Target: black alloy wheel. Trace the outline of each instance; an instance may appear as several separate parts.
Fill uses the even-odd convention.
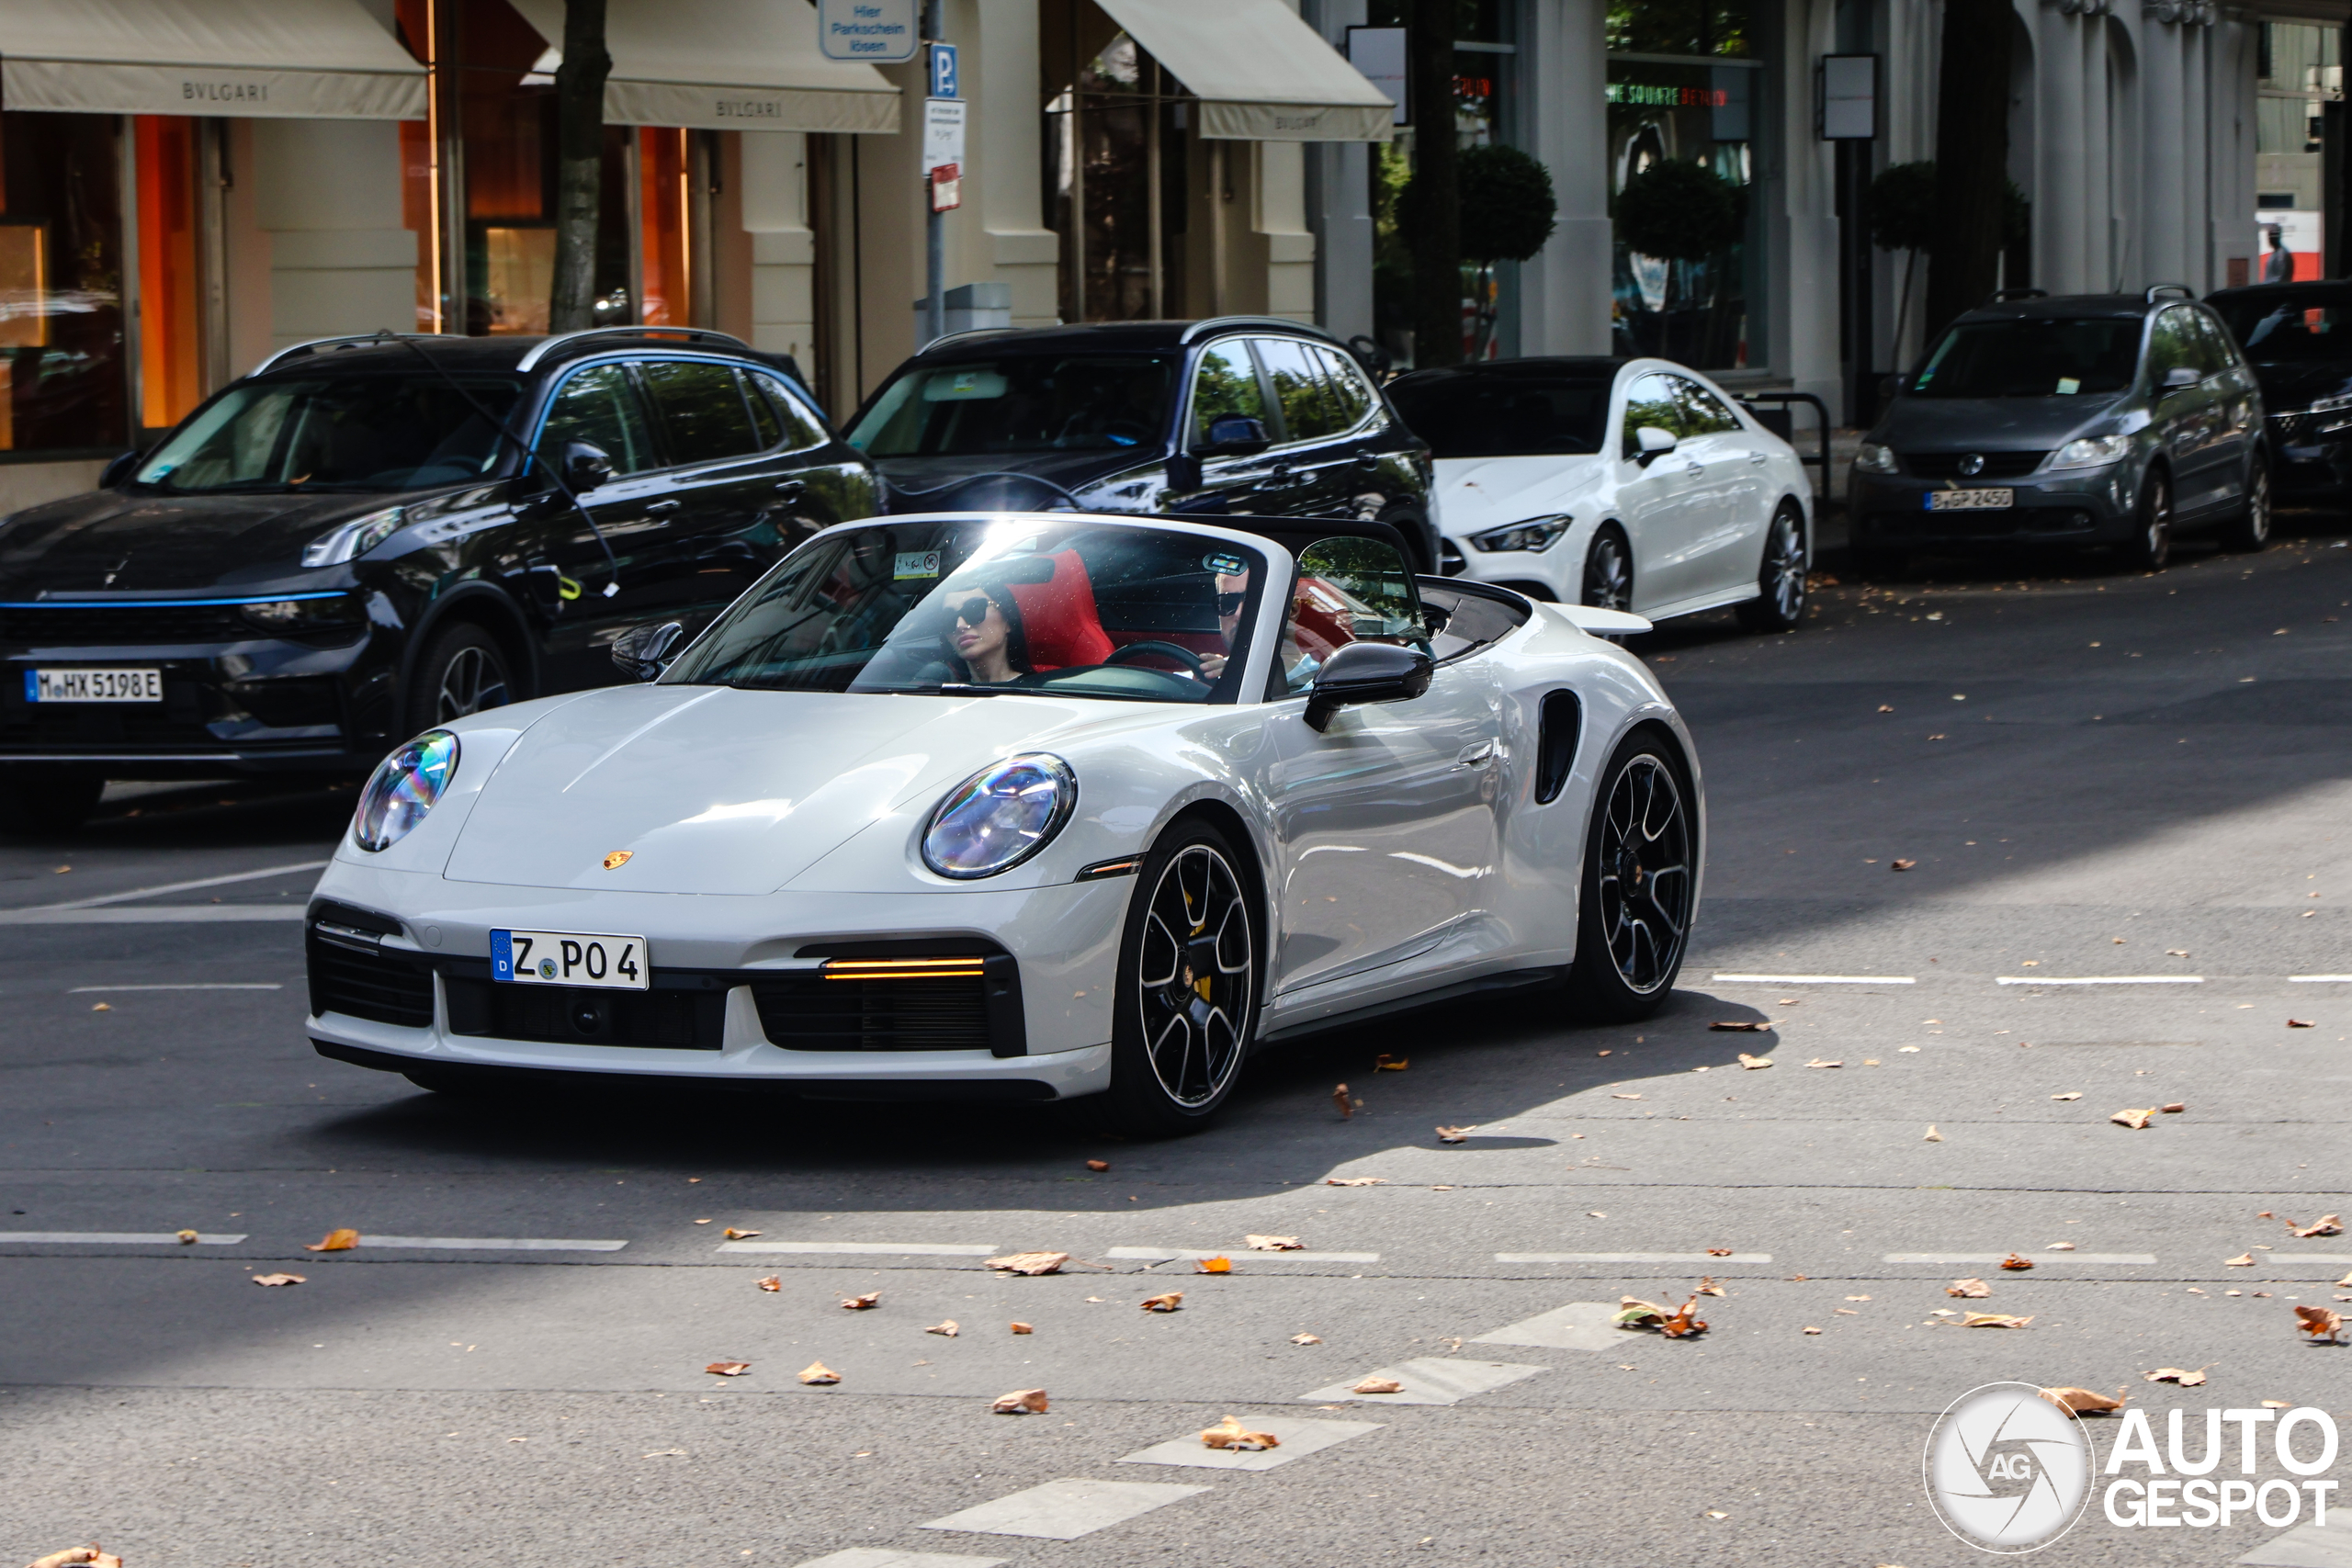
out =
[[[1633,571],[1629,547],[1623,536],[1612,525],[1597,532],[1589,548],[1578,602],[1587,606],[1623,612],[1631,612]]]
[[[514,699],[506,655],[486,630],[470,624],[458,624],[436,635],[415,666],[408,708],[408,733],[416,733],[481,711],[503,705]]]
[[[2169,480],[2161,473],[2151,473],[2146,482],[2134,518],[2133,532],[2121,547],[2121,556],[2127,566],[2150,572],[2161,571],[2168,564],[2172,542],[2172,504]]]
[[[1239,857],[1218,829],[1202,820],[1178,826],[1147,858],[1135,885],[1121,948],[1114,1006],[1113,1083],[1108,1100],[1122,1129],[1151,1137],[1179,1134],[1203,1126],[1228,1096],[1249,1053],[1257,1022],[1259,943],[1250,881],[1241,874]]]
[[[1579,1013],[1594,1021],[1632,1022],[1653,1015],[1669,997],[1684,954],[1693,906],[1695,828],[1679,761],[1656,735],[1635,734],[1621,745],[1603,777],[1585,852],[1576,954],[1568,984]]]
[[[1807,598],[1808,555],[1803,516],[1793,504],[1784,502],[1768,526],[1758,568],[1758,597],[1738,605],[1737,616],[1747,630],[1762,633],[1786,633],[1802,626]]]
[[[2223,548],[2235,552],[2249,553],[2262,550],[2267,545],[2273,523],[2272,500],[2267,461],[2257,453],[2251,460],[2245,488],[2245,500],[2239,511],[2225,526],[2220,538]]]

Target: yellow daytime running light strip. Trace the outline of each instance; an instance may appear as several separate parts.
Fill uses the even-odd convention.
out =
[[[820,971],[826,980],[960,978],[982,978],[984,959],[978,957],[944,957],[937,958],[876,959],[839,959],[827,961]]]

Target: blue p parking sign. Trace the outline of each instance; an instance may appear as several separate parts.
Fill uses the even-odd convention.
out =
[[[959,98],[957,56],[956,45],[933,43],[929,46],[931,87],[929,96],[936,98]]]

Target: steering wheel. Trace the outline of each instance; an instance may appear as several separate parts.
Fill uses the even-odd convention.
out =
[[[1207,681],[1200,657],[1191,649],[1166,641],[1145,640],[1125,645],[1115,649],[1102,661],[1106,666],[1125,663],[1134,657],[1148,654],[1162,655],[1173,658],[1186,666],[1194,680]]]

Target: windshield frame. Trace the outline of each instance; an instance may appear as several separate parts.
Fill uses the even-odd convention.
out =
[[[676,654],[655,683],[813,696],[931,697],[959,701],[980,697],[1076,699],[1136,707],[1197,712],[1257,702],[1266,684],[1296,576],[1296,558],[1283,544],[1261,535],[1205,525],[1189,517],[1060,512],[947,512],[887,514],[842,522],[808,537],[766,571]],[[1239,627],[1238,675],[1220,677],[1205,700],[1198,702],[1047,685],[978,685],[951,682],[935,688],[876,688],[838,691],[690,678],[690,657],[723,630],[739,606],[750,606],[761,587],[809,554],[869,528],[972,524],[1032,525],[1057,533],[1078,528],[1183,535],[1251,551],[1265,561],[1264,581],[1250,586],[1257,602]],[[943,587],[969,568],[961,566],[940,580]]]
[[[239,378],[217,389],[139,457],[139,462],[122,484],[126,490],[180,498],[276,494],[374,494],[423,496],[437,491],[493,482],[511,476],[518,455],[510,438],[517,413],[534,408],[540,399],[531,378],[503,371],[461,370],[449,372],[447,380],[435,369],[420,365],[412,370],[344,371],[334,377],[296,372]],[[424,381],[448,390],[451,379],[478,400],[486,391],[512,389],[513,399],[500,418],[493,458],[475,475],[401,486],[329,481],[313,484],[289,484],[282,480],[240,482],[198,489],[171,484],[168,473],[151,479],[144,476],[151,466],[183,434],[193,431],[222,402],[237,395],[266,391],[273,386],[326,379]]]

